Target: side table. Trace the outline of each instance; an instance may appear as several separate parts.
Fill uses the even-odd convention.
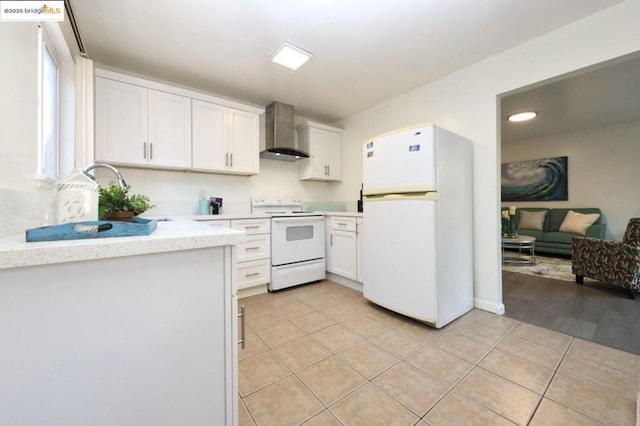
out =
[[[514,237],[503,237],[501,241],[502,253],[502,262],[506,265],[535,265],[535,237],[521,235]]]

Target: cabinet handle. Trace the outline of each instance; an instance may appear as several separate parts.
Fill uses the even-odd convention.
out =
[[[229,153],[226,153],[225,156],[225,166],[227,166],[228,168],[229,164]]]
[[[255,273],[245,274],[245,278],[254,277],[254,276],[258,276],[261,274],[258,272]]]
[[[343,226],[347,226],[347,223],[343,222],[336,222],[336,225]]]
[[[230,166],[233,167],[233,153],[230,153]]]
[[[261,226],[257,225],[254,225],[250,226],[245,226],[245,229],[257,229]]]
[[[257,250],[261,247],[258,246],[254,246],[256,247],[249,247],[245,248],[245,251]]]
[[[245,345],[246,337],[245,339],[246,331],[245,327],[246,319],[245,305],[241,305],[241,312],[236,316],[241,319],[241,338],[238,342],[238,344],[241,344],[241,348],[245,350]]]
[[[147,143],[145,142],[143,142],[143,159],[147,160]]]
[[[330,165],[327,165],[327,174],[329,177],[331,173],[330,172]]]
[[[333,246],[333,235],[331,232],[330,237],[330,246]]]
[[[328,175],[328,165],[325,165],[325,175]]]
[[[153,145],[151,142],[149,145],[150,149],[149,147],[149,158],[150,160],[153,159]]]

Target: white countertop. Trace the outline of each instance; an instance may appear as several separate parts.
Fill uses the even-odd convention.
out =
[[[352,217],[363,217],[363,213],[359,212],[351,211],[327,211],[325,212],[319,212],[327,216],[333,216]]]
[[[244,232],[233,230],[219,226],[206,225],[189,220],[159,221],[157,228],[150,236],[101,238],[43,242],[25,242],[25,233],[17,234],[0,239],[0,269],[3,269],[109,258],[185,250],[238,244],[244,241]]]
[[[195,221],[204,221],[223,220],[246,219],[269,218],[272,216],[269,214],[263,214],[241,213],[235,214],[208,215],[182,215],[176,216],[168,215],[167,217],[171,218],[174,217],[178,219],[183,219]]]

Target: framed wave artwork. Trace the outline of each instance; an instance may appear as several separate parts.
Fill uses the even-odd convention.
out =
[[[506,163],[501,164],[501,201],[568,201],[568,156]]]

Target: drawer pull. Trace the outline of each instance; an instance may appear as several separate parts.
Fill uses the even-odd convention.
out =
[[[245,251],[249,251],[261,249],[260,248],[259,246],[254,246],[256,247],[249,247],[245,248]]]
[[[336,222],[337,225],[342,226],[347,226],[348,224],[344,222]]]
[[[256,273],[245,274],[245,278],[254,277],[254,276],[258,276],[261,274],[258,272],[254,272]]]
[[[245,226],[245,229],[258,229],[261,227],[258,225],[254,225],[250,226]]]
[[[241,319],[241,338],[238,342],[238,344],[241,344],[241,348],[245,350],[246,335],[245,330],[246,316],[245,307],[246,306],[242,305],[240,310],[241,312],[236,316]]]

